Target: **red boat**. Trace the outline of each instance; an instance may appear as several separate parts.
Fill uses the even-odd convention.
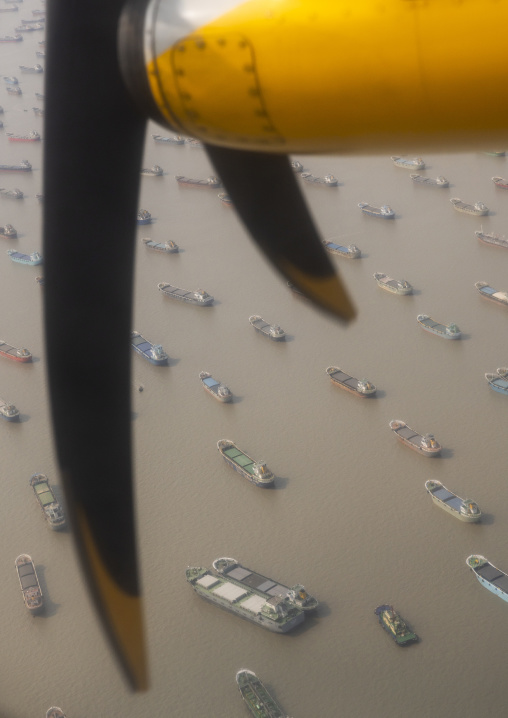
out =
[[[12,346],[1,340],[0,341],[0,355],[14,360],[20,362],[27,362],[32,360],[32,355],[27,349],[23,348],[17,348]]]
[[[492,177],[492,181],[499,187],[504,189],[508,189],[508,179],[507,179],[500,177]]]
[[[36,131],[32,130],[26,135],[15,135],[7,133],[9,141],[14,142],[36,142],[41,141],[41,135]]]

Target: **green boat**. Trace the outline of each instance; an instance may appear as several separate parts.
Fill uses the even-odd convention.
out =
[[[34,474],[30,480],[30,485],[48,524],[54,530],[58,530],[64,528],[66,524],[66,520],[63,511],[50,486],[47,477],[43,474]]]
[[[419,640],[418,636],[410,629],[400,615],[395,611],[391,605],[380,605],[375,609],[375,613],[378,617],[379,622],[382,626],[398,645],[404,646]]]
[[[246,669],[242,669],[236,673],[236,681],[241,694],[251,713],[257,718],[288,718],[286,714],[274,698],[270,694],[254,672]]]

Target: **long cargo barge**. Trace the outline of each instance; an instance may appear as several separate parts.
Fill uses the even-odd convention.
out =
[[[12,346],[8,344],[4,341],[0,339],[0,356],[4,356],[19,362],[27,362],[32,360],[32,354],[25,348],[17,348]]]
[[[494,566],[482,555],[470,555],[466,560],[466,564],[471,568],[479,582],[490,591],[504,600],[508,602],[508,575]]]
[[[241,695],[251,713],[257,718],[287,718],[287,714],[283,710],[277,702],[270,694],[264,685],[252,670],[242,669],[236,673],[236,681]]]
[[[66,521],[62,508],[55,496],[51,488],[46,475],[42,474],[34,474],[30,479],[30,484],[38,503],[49,526],[54,530],[59,530],[65,527]]]
[[[227,463],[245,478],[256,485],[262,487],[271,486],[274,481],[274,475],[268,468],[265,462],[256,462],[251,457],[241,450],[231,440],[219,440],[217,444],[217,448]]]
[[[25,605],[28,610],[33,614],[39,613],[43,607],[43,596],[32,558],[26,554],[22,554],[15,559],[15,564]]]

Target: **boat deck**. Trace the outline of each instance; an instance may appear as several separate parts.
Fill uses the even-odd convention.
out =
[[[237,448],[235,445],[221,451],[226,456],[233,462],[253,476],[255,476],[253,469],[253,467],[256,462]]]
[[[264,594],[270,598],[276,596],[284,597],[288,594],[289,588],[270,579],[238,565],[226,573],[227,578],[231,578],[249,588]]]
[[[56,502],[55,497],[50,488],[47,482],[42,481],[34,486],[34,490],[37,495],[38,499],[42,505],[44,507]]]
[[[131,339],[131,344],[137,348],[137,349],[145,354],[149,354],[151,350],[153,345],[141,336],[136,336]]]
[[[351,376],[339,369],[339,370],[330,373],[329,375],[331,379],[337,382],[345,385],[356,391],[358,388],[358,379]]]
[[[430,329],[443,333],[446,333],[447,328],[446,325],[439,323],[432,319],[429,317],[425,319],[418,319],[419,323]]]
[[[454,509],[459,511],[462,504],[462,499],[454,494],[443,487],[431,492],[432,495]]]
[[[204,384],[209,388],[213,390],[216,387],[220,386],[220,382],[215,379],[212,377],[208,377],[204,379],[202,379],[203,384]]]
[[[421,443],[422,435],[416,432],[412,429],[405,425],[403,427],[397,428],[393,431],[405,440],[419,448],[421,447]]]
[[[251,324],[257,329],[261,331],[266,333],[269,332],[271,325],[261,318],[255,320],[251,320]]]
[[[508,576],[488,562],[485,563],[485,564],[473,570],[484,580],[491,584],[495,587],[508,594]]]

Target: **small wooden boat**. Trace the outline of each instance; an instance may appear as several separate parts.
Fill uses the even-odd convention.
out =
[[[205,179],[194,179],[179,175],[174,177],[179,184],[183,185],[195,187],[200,187],[211,188],[213,189],[222,187],[222,182],[218,177],[214,176],[210,176]]]
[[[485,282],[476,282],[475,287],[481,295],[487,299],[496,303],[504,306],[508,306],[508,292],[502,291],[498,291],[490,286]]]
[[[301,172],[300,175],[306,182],[325,186],[329,186],[334,187],[338,186],[338,180],[332,174],[328,174],[322,177],[312,175],[311,173],[305,172]]]
[[[25,348],[17,348],[12,346],[8,344],[4,341],[0,339],[0,355],[14,360],[20,362],[28,362],[32,360],[32,354]]]
[[[405,646],[418,641],[418,636],[408,626],[399,614],[395,611],[391,605],[384,604],[379,606],[374,610],[377,616],[380,624],[399,646]]]
[[[447,179],[443,176],[439,176],[435,178],[426,177],[418,174],[411,174],[410,177],[413,182],[430,186],[444,187],[448,187],[449,183]]]
[[[7,94],[14,96],[18,96],[22,95],[22,91],[20,87],[18,86],[14,86],[8,85],[6,88]]]
[[[233,394],[228,387],[222,384],[217,380],[212,377],[210,373],[203,371],[198,375],[205,390],[215,398],[223,403],[231,402]]]
[[[17,238],[17,232],[13,226],[9,224],[7,224],[3,226],[0,226],[0,237],[2,238],[9,239],[13,239]]]
[[[396,156],[392,156],[391,158],[394,164],[399,167],[407,169],[414,169],[421,170],[425,168],[425,164],[422,158],[418,158],[408,159],[401,157]]]
[[[12,261],[18,263],[31,266],[36,266],[42,264],[43,259],[39,252],[34,252],[29,255],[14,250],[8,249],[7,253]]]
[[[1,195],[6,198],[13,199],[21,199],[25,198],[23,193],[20,189],[16,188],[12,189],[13,190],[8,190],[4,188],[0,188],[0,195]]]
[[[280,341],[285,340],[286,334],[279,325],[271,325],[268,323],[258,315],[253,315],[249,317],[249,321],[256,331],[261,333],[274,341]]]
[[[373,275],[378,285],[382,288],[392,293],[400,295],[407,295],[411,294],[413,290],[411,285],[405,280],[396,280],[390,277],[385,274],[376,272]]]
[[[231,207],[233,206],[233,202],[229,195],[226,193],[220,193],[219,192],[218,197],[221,201],[221,202],[227,206]]]
[[[66,521],[63,509],[53,493],[46,475],[42,474],[34,474],[30,479],[30,483],[40,508],[49,526],[54,530],[59,530],[65,527]]]
[[[148,341],[137,331],[131,331],[131,343],[136,352],[145,358],[151,363],[155,365],[167,365],[168,361],[168,355],[163,349],[161,345],[155,345]]]
[[[391,430],[394,432],[399,440],[410,448],[423,455],[430,457],[439,455],[442,447],[436,440],[432,434],[423,435],[413,430],[404,422],[400,420],[392,420],[389,425]]]
[[[167,283],[162,282],[158,284],[158,289],[166,296],[187,303],[199,306],[209,306],[213,304],[214,298],[205,291],[200,289],[193,291],[178,288]]]
[[[230,440],[220,440],[217,444],[217,448],[227,463],[245,478],[256,485],[262,487],[271,486],[274,482],[274,476],[267,466],[265,462],[255,462],[250,456],[243,452]]]
[[[346,247],[335,243],[329,240],[322,240],[323,243],[326,249],[331,253],[346,257],[352,259],[361,257],[361,251],[356,245],[352,244]]]
[[[482,231],[475,231],[476,237],[483,243],[492,245],[504,248],[508,248],[508,239],[500,236],[494,233],[486,233]]]
[[[15,564],[25,605],[28,610],[33,614],[39,613],[43,607],[43,597],[33,561],[30,556],[26,554],[22,554],[15,559]]]
[[[334,366],[329,366],[326,370],[326,372],[334,384],[360,397],[371,397],[375,395],[377,388],[375,385],[366,379],[362,379],[360,380],[346,373],[338,367]]]
[[[461,333],[457,325],[453,323],[446,325],[440,324],[427,315],[421,314],[416,317],[418,322],[423,329],[429,332],[448,339],[460,339]]]
[[[143,225],[150,224],[152,220],[151,215],[147,210],[142,209],[141,208],[137,214],[137,224],[139,225]]]
[[[425,487],[435,504],[462,521],[467,522],[477,522],[481,520],[481,511],[477,503],[470,499],[462,499],[442,485],[442,483],[436,480],[429,480],[425,482]]]
[[[1,416],[8,421],[14,421],[19,419],[19,410],[12,404],[0,398],[0,416]]]
[[[148,248],[155,251],[165,253],[175,253],[179,252],[179,247],[176,243],[171,240],[164,243],[159,243],[155,242],[149,238],[142,238],[143,244]]]
[[[141,175],[146,176],[162,176],[163,174],[163,170],[160,166],[156,164],[151,167],[152,168],[147,168],[141,169]]]
[[[507,179],[500,177],[492,177],[492,180],[495,184],[497,186],[504,189],[508,189],[508,179]]]
[[[41,141],[41,136],[37,131],[33,130],[28,133],[29,134],[23,135],[15,135],[11,133],[6,133],[8,137],[8,141],[13,142],[37,142]]]
[[[463,213],[476,216],[483,216],[488,214],[489,210],[485,204],[481,202],[477,202],[473,205],[464,202],[458,198],[451,198],[450,201],[453,205],[456,210]]]
[[[485,378],[492,389],[497,392],[508,396],[508,368],[502,367],[497,369],[497,374],[491,373],[486,373]]]
[[[362,209],[362,211],[366,214],[373,216],[382,218],[391,219],[395,217],[395,212],[388,205],[384,205],[379,207],[372,206],[364,202],[362,202],[357,205]]]
[[[183,137],[179,136],[175,136],[165,137],[158,134],[152,134],[152,137],[155,142],[159,143],[177,145],[183,145],[185,141]]]

